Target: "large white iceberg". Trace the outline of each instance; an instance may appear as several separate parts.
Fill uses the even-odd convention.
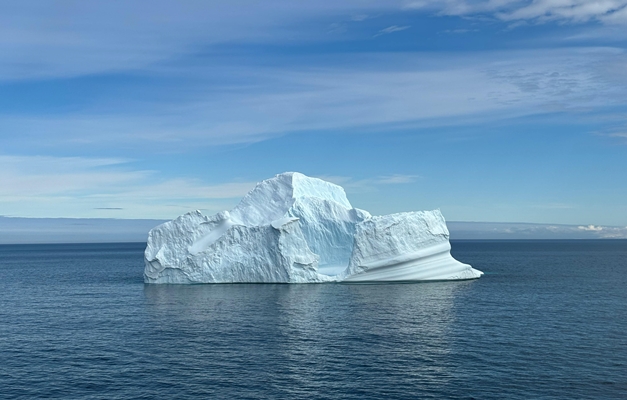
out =
[[[450,254],[449,233],[440,210],[400,213],[382,216],[372,216],[366,211],[352,207],[340,186],[295,172],[281,174],[260,183],[244,197],[234,209],[208,217],[197,211],[185,214],[150,231],[145,252],[145,266],[144,279],[146,283],[165,283],[188,284],[193,283],[276,282],[293,283],[342,282],[377,282],[474,279],[481,276],[482,272],[455,260]]]

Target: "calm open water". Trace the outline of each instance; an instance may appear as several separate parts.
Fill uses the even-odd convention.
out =
[[[325,284],[298,285],[262,284],[174,286],[143,285],[143,244],[49,245],[0,245],[0,399],[108,399],[273,398],[296,399],[334,398],[341,399],[427,398],[494,399],[627,399],[627,241],[610,241],[453,241],[453,256],[487,273],[477,281],[371,285]]]

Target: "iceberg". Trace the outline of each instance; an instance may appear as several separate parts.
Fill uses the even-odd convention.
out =
[[[154,228],[149,233],[145,255],[144,282],[149,283],[166,284],[221,283],[312,283],[335,282],[384,282],[475,279],[481,276],[482,272],[456,260],[450,254],[449,232],[440,210],[397,213],[383,216],[372,216],[366,211],[352,207],[343,188],[332,183],[295,172],[287,172],[258,183],[231,211],[224,211],[212,216],[205,216],[199,211],[190,212]]]

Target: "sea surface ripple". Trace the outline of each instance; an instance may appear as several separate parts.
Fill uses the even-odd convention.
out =
[[[0,245],[0,399],[152,399],[156,398],[295,399],[444,399],[614,399],[627,398],[627,240],[598,241],[453,241],[453,256],[487,273],[480,280],[410,284],[309,284],[143,285],[143,244],[39,245]]]

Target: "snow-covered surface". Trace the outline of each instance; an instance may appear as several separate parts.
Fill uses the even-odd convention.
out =
[[[469,279],[481,277],[481,272],[452,258],[450,254],[449,233],[440,210],[403,213],[381,216],[372,216],[367,212],[352,207],[342,187],[325,181],[290,171],[259,183],[232,211],[223,211],[210,218],[198,211],[187,213],[150,231],[146,250],[144,279],[146,283],[213,283],[258,282],[310,283],[325,282],[370,282]]]

